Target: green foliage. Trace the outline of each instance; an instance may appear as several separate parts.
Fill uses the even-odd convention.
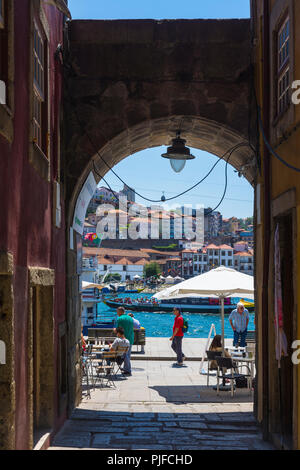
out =
[[[153,245],[152,248],[160,251],[173,251],[177,249],[177,244],[171,244],[167,246],[157,246]]]
[[[153,261],[145,265],[143,271],[146,278],[153,277],[151,276],[156,276],[160,275],[162,271],[160,266],[157,262]]]
[[[238,219],[239,225],[240,228],[244,230],[248,230],[247,229],[249,225],[253,225],[253,217],[248,217],[244,219]]]

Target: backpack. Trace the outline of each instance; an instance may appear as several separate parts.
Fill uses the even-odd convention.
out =
[[[185,334],[188,330],[188,320],[185,318],[183,318],[183,323],[182,332]]]
[[[247,388],[248,385],[246,377],[239,377],[235,379],[236,384],[236,388]]]

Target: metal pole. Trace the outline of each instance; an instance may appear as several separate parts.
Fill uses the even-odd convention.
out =
[[[224,325],[224,297],[223,294],[220,298],[221,302],[221,312],[222,330],[222,355],[224,358],[225,354],[225,342]]]
[[[225,338],[224,329],[224,295],[220,295],[219,298],[221,301],[221,314],[222,334],[222,356],[225,357],[225,341],[224,336]],[[231,390],[231,387],[225,385],[225,378],[223,377],[222,384],[219,388],[219,390],[223,391],[227,391]],[[223,374],[224,376],[224,368],[223,370]],[[218,387],[214,387],[215,390]]]

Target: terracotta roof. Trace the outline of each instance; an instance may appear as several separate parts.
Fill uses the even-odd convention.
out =
[[[222,245],[221,244],[219,248],[223,250],[232,250],[234,249],[230,246],[225,244]]]
[[[150,258],[150,256],[146,253],[139,250],[125,250],[119,249],[105,248],[83,247],[83,253],[84,257],[93,256],[93,255],[104,256],[106,255],[115,257],[119,257],[124,258],[122,257],[143,258]]]
[[[127,258],[123,257],[125,258],[122,258],[118,260],[113,264],[117,265],[124,265],[135,264],[134,262],[130,262]]]
[[[144,259],[140,259],[140,260],[135,262],[134,264],[137,265],[144,265],[149,263],[149,260]]]
[[[169,258],[165,259],[166,262],[171,261],[181,261],[181,258]]]
[[[221,248],[213,244],[210,244],[204,248],[207,250],[208,249],[219,249]]]
[[[254,255],[248,252],[238,252],[233,254],[235,255],[233,256],[244,256],[251,257]]]
[[[114,264],[114,261],[110,258],[105,258],[101,256],[97,256],[98,264],[103,264],[105,265],[110,264]]]
[[[158,254],[168,256],[178,256],[180,252],[175,252],[161,251],[153,249],[143,248],[141,248],[140,251],[147,253]]]

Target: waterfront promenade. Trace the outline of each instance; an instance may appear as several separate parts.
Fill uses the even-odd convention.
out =
[[[228,392],[221,392],[219,398],[212,386],[216,383],[216,377],[210,377],[211,388],[206,386],[207,376],[199,374],[202,341],[198,339],[184,339],[184,349],[188,358],[181,369],[174,367],[175,358],[168,338],[148,338],[144,356],[133,352],[132,367],[132,376],[127,378],[119,377],[115,383],[116,387],[95,388],[89,397],[85,392],[82,401],[53,442],[50,450],[65,449],[164,450],[226,449],[237,450],[260,449],[273,449],[270,445],[262,441],[260,430],[253,416],[253,397],[246,389],[238,389],[234,397]]]

